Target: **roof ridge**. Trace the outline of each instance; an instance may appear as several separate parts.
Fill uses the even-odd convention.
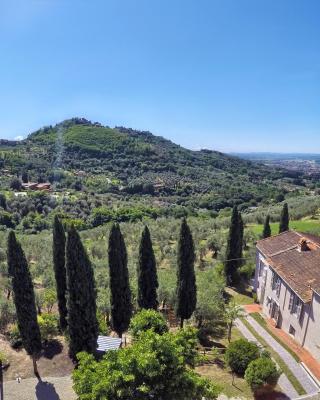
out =
[[[283,250],[281,250],[275,253],[269,255],[269,257],[271,257],[279,255],[288,251],[290,251],[295,249],[299,246],[297,245],[293,245],[295,246],[292,246]]]
[[[297,234],[298,232],[293,230],[290,230],[283,232],[276,234],[278,235],[273,235],[267,238],[264,238],[257,241],[258,242],[263,242],[267,240],[271,240],[270,239],[278,237],[285,234],[291,233],[295,233]]]

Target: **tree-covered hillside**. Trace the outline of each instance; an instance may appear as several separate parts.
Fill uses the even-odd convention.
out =
[[[30,179],[35,180],[57,182],[57,187],[64,188],[71,187],[77,180],[81,181],[81,185],[89,190],[96,190],[101,193],[114,192],[133,194],[135,193],[160,194],[164,196],[178,196],[183,201],[195,195],[200,207],[217,210],[238,203],[259,202],[264,198],[274,198],[283,188],[283,180],[287,174],[283,171],[272,169],[217,152],[208,150],[192,151],[177,145],[161,137],[154,136],[149,132],[144,132],[118,127],[113,129],[79,118],[75,118],[56,125],[43,128],[29,135],[27,139],[21,142],[11,142],[0,143],[0,166],[16,175],[28,172]]]

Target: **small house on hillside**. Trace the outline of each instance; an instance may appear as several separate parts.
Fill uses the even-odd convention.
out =
[[[257,242],[255,279],[254,286],[256,293],[264,314],[271,319],[275,325],[290,335],[303,347],[310,351],[320,361],[320,241],[320,237],[304,233],[289,231],[276,236],[261,240]]]
[[[43,183],[39,183],[30,182],[26,183],[22,183],[22,188],[26,190],[50,191],[51,189],[51,185],[49,182]]]

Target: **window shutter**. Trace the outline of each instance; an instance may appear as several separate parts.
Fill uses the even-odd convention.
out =
[[[294,299],[294,295],[291,291],[290,296],[288,308],[292,313]]]
[[[275,278],[275,273],[272,271],[271,285],[272,289],[273,290],[274,290]]]
[[[299,298],[299,302],[297,308],[297,319],[300,320],[302,313],[303,308],[303,304]]]
[[[281,281],[279,277],[276,282],[276,293],[277,297],[279,297],[281,289]]]

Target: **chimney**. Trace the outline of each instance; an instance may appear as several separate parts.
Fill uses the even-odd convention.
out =
[[[307,239],[305,238],[301,238],[298,245],[298,251],[301,252],[309,251],[310,249],[308,245]]]

